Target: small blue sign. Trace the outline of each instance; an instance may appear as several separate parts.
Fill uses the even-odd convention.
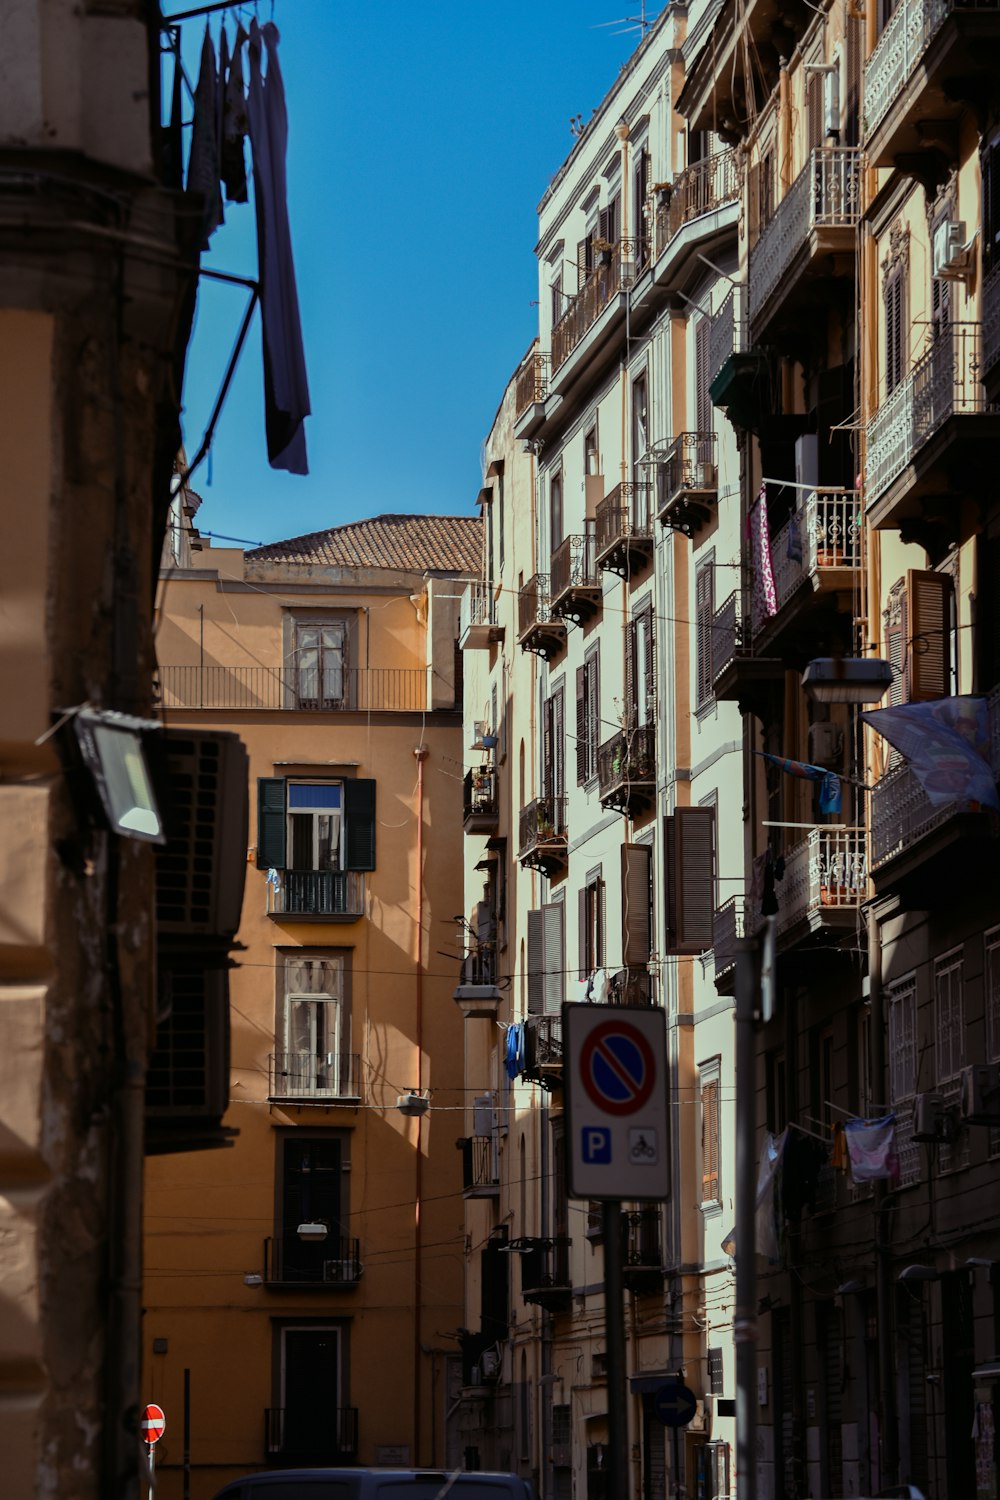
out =
[[[610,1164],[612,1159],[611,1130],[605,1127],[585,1126],[582,1130],[582,1158],[586,1164]]]
[[[682,1427],[690,1423],[697,1410],[697,1399],[692,1391],[680,1382],[665,1384],[658,1389],[654,1398],[654,1413],[662,1424],[672,1427]]]

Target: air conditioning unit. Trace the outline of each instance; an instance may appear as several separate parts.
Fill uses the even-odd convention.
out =
[[[839,769],[843,764],[844,733],[842,727],[829,722],[817,722],[810,725],[808,733],[809,759],[811,764],[830,769]]]
[[[328,1259],[323,1261],[323,1278],[324,1282],[341,1283],[349,1283],[357,1279],[358,1269],[351,1258],[345,1259]]]
[[[493,1094],[486,1094],[473,1097],[473,1136],[488,1137],[493,1133],[495,1116]]]
[[[954,1132],[954,1120],[946,1105],[943,1095],[937,1092],[926,1092],[916,1096],[914,1103],[912,1134],[913,1140],[923,1142],[938,1142],[950,1140]]]
[[[932,275],[936,278],[954,278],[962,276],[968,268],[968,251],[965,244],[965,221],[943,220],[934,228],[932,247]]]
[[[1000,1063],[973,1064],[962,1070],[959,1112],[964,1123],[993,1126],[1000,1125]]]

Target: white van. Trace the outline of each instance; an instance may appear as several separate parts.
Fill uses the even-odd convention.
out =
[[[537,1500],[532,1485],[517,1475],[497,1472],[461,1471],[450,1473],[434,1470],[353,1468],[349,1469],[311,1469],[259,1472],[231,1482],[216,1494],[215,1500]]]

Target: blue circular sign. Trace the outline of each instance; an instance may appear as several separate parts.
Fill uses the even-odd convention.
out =
[[[693,1418],[697,1409],[697,1398],[689,1388],[679,1382],[663,1384],[655,1393],[653,1407],[655,1416],[666,1426],[675,1427],[686,1426]]]
[[[653,1091],[656,1074],[655,1060],[648,1041],[638,1028],[621,1019],[614,1019],[597,1026],[587,1036],[580,1053],[580,1072],[583,1085],[592,1102],[607,1114],[622,1116],[634,1113],[645,1105]]]

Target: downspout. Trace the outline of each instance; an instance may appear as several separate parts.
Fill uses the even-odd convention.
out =
[[[422,1235],[421,1212],[422,1184],[422,1116],[416,1118],[414,1232],[414,1268],[413,1445],[414,1463],[419,1466],[422,1410],[421,1404],[422,1282]],[[416,1086],[418,1094],[423,1088],[422,1056],[423,1052],[423,917],[424,913],[423,846],[424,764],[428,754],[427,746],[420,744],[413,751],[417,764],[416,917],[415,1004]]]

